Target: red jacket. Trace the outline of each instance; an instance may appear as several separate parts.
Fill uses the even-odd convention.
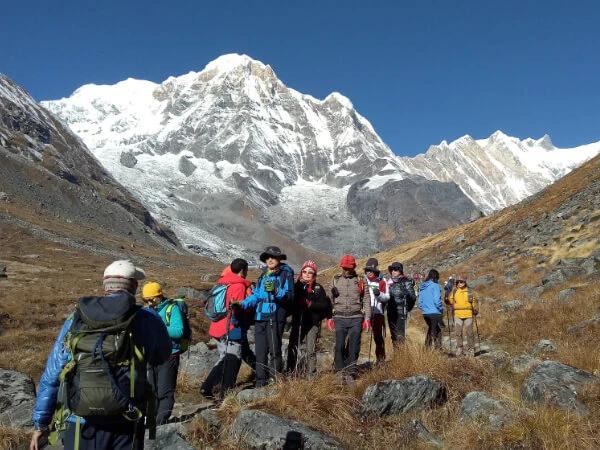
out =
[[[229,285],[226,294],[226,305],[228,309],[232,300],[238,300],[240,301],[245,299],[252,283],[238,274],[229,272],[220,277],[217,283]],[[230,311],[228,316],[216,322],[212,322],[209,329],[209,335],[217,339],[222,338],[226,333],[227,321],[229,320],[230,324],[229,329],[229,338],[233,340],[239,340],[242,336],[242,331],[240,327],[242,321],[243,311],[240,307],[238,310],[233,312],[233,316],[229,319]]]

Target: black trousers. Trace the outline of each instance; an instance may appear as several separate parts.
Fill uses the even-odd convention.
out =
[[[403,310],[399,311],[396,304],[391,302],[388,304],[387,311],[388,323],[390,331],[390,335],[392,342],[394,346],[404,343],[406,338],[406,316]]]
[[[144,440],[144,426],[140,420],[137,427],[135,423],[112,424],[94,425],[87,423],[81,425],[79,436],[79,450],[131,450],[135,439],[137,439],[137,449],[143,450]],[[76,423],[69,423],[66,430],[62,436],[63,445],[65,450],[74,450],[76,426]]]
[[[443,318],[443,314],[428,314],[423,316],[428,326],[428,328],[425,343],[425,347],[430,347],[433,345],[437,348],[441,348],[442,342],[442,328],[444,327]]]
[[[267,384],[269,377],[275,377],[282,372],[282,352],[281,347],[283,331],[285,322],[279,321],[275,318],[271,320],[257,321],[255,325],[256,381],[256,387],[261,387]]]
[[[344,370],[353,375],[357,373],[358,369],[356,365],[360,351],[362,327],[362,317],[352,318],[334,317],[335,329],[335,347],[334,364],[336,371]]]
[[[175,393],[177,382],[177,378],[180,361],[180,354],[172,354],[166,362],[158,366],[149,367],[148,374],[148,379],[156,400],[156,422],[158,426],[167,422],[172,412],[175,401]]]

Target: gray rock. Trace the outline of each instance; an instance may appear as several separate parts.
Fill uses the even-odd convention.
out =
[[[563,270],[558,269],[548,274],[542,278],[542,284],[545,289],[554,287],[563,283],[568,279],[563,272]]]
[[[249,403],[267,398],[272,396],[277,393],[277,388],[274,386],[266,386],[261,388],[251,389],[245,389],[241,391],[237,394],[237,398],[240,403],[244,404]]]
[[[440,449],[444,448],[443,442],[436,436],[429,431],[420,420],[414,419],[399,429],[400,441],[406,444],[410,444],[416,440],[418,440],[434,448]]]
[[[549,353],[553,353],[557,351],[557,347],[556,346],[551,340],[543,339],[536,343],[532,351],[533,354]]]
[[[490,361],[493,366],[497,370],[505,366],[508,362],[510,357],[508,353],[504,351],[500,350],[494,350],[489,352],[481,354],[478,358],[484,360]]]
[[[210,427],[216,430],[220,429],[221,425],[221,421],[217,413],[217,410],[213,408],[208,408],[200,412],[200,416],[205,423]]]
[[[503,303],[501,306],[502,311],[507,312],[511,312],[516,311],[522,308],[523,306],[523,302],[519,300],[514,300]]]
[[[597,314],[590,319],[586,320],[574,325],[568,327],[567,332],[571,334],[579,334],[588,331],[592,327],[600,325],[600,314]]]
[[[462,234],[457,236],[452,240],[456,243],[461,243],[465,241],[466,239],[464,235],[465,234]]]
[[[178,168],[180,172],[186,176],[187,177],[191,176],[194,172],[196,169],[198,167],[187,158],[188,157],[182,156],[179,160]]]
[[[0,369],[0,425],[15,427],[25,427],[32,426],[31,418],[31,414],[35,401],[36,396],[34,383],[31,377],[19,372],[10,370]]]
[[[582,262],[581,267],[586,275],[592,275],[596,274],[597,275],[600,271],[600,258],[598,257],[592,256],[587,258]]]
[[[446,391],[442,383],[427,376],[423,375],[419,375],[401,380],[386,380],[373,385],[368,386],[362,398],[362,411],[364,415],[369,415],[374,414],[381,416],[405,413],[410,411],[419,410],[442,404],[446,399]]]
[[[544,287],[540,286],[534,286],[530,284],[526,284],[528,285],[524,285],[517,289],[517,293],[524,297],[528,299],[537,300],[541,296],[544,291]]]
[[[481,276],[472,280],[471,279],[468,283],[470,287],[475,288],[491,284],[494,282],[494,276],[488,274],[488,275]]]
[[[180,423],[164,424],[157,427],[155,440],[149,440],[147,434],[144,444],[144,448],[150,450],[194,450],[194,447],[187,443],[183,437],[185,430],[184,425]]]
[[[169,419],[169,422],[186,422],[192,419],[204,410],[214,406],[214,402],[204,402],[204,403],[184,405],[185,404],[175,404],[173,410]]]
[[[500,428],[513,420],[514,416],[506,405],[500,401],[490,397],[484,392],[475,391],[467,394],[461,403],[460,412],[461,419],[466,420],[486,422],[494,428]]]
[[[581,414],[587,413],[587,408],[581,402],[577,400],[577,391],[587,384],[596,383],[600,380],[591,373],[554,361],[544,361],[533,370],[524,382],[521,391],[521,397],[524,401],[541,404],[548,404],[562,409],[575,411]]]
[[[193,376],[202,376],[209,372],[216,363],[219,357],[217,349],[211,349],[203,342],[199,342],[189,348],[189,352],[185,357],[181,359],[180,368],[181,371]]]
[[[326,450],[343,449],[343,445],[331,437],[310,428],[303,423],[286,419],[257,410],[242,410],[235,419],[230,430],[232,437],[239,440],[241,444],[251,449],[272,450],[285,448],[290,449],[319,449]]]
[[[130,152],[122,152],[120,156],[120,164],[128,168],[134,168],[138,161],[133,152],[129,151]]]
[[[575,295],[576,291],[574,288],[568,288],[562,290],[558,293],[558,297],[557,297],[559,302],[566,302],[571,299],[572,296]]]
[[[513,357],[511,360],[511,370],[515,373],[519,374],[524,373],[535,367],[543,362],[539,359],[527,354],[524,354],[519,356]]]

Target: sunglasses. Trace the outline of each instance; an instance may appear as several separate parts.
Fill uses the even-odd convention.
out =
[[[308,270],[302,270],[301,273],[305,274],[309,274],[314,275],[315,273],[314,271]]]

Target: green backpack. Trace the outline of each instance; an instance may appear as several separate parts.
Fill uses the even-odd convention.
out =
[[[56,440],[56,436],[66,429],[66,419],[72,414],[78,416],[77,427],[79,429],[79,418],[106,417],[124,418],[134,423],[142,420],[143,413],[140,408],[148,397],[146,386],[145,367],[143,351],[135,345],[133,338],[132,323],[141,307],[132,303],[131,308],[120,316],[108,321],[99,321],[85,315],[79,306],[72,317],[72,325],[65,337],[64,344],[70,351],[72,358],[61,371],[57,403],[53,421],[55,436],[51,436],[51,441]]]

